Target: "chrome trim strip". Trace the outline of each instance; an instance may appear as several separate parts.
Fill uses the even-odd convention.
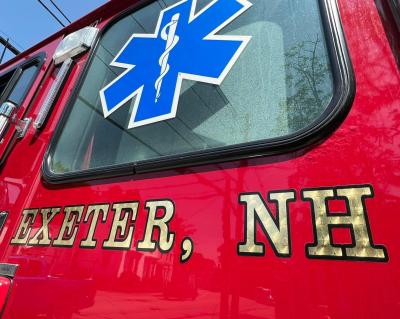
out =
[[[16,271],[18,267],[18,265],[16,264],[12,264],[0,263],[0,276],[4,276],[10,278],[14,278]]]

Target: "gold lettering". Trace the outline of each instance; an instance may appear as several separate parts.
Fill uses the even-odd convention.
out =
[[[113,205],[114,217],[110,233],[107,240],[103,242],[103,248],[116,249],[130,249],[132,243],[134,227],[133,223],[136,219],[138,207],[138,202],[130,202],[126,203],[118,203]]]
[[[158,244],[160,251],[164,252],[168,252],[172,248],[175,238],[175,234],[169,231],[169,223],[173,217],[174,213],[174,205],[172,201],[168,200],[162,200],[158,201],[150,201],[146,202],[146,207],[148,211],[148,217],[146,226],[145,235],[143,240],[138,242],[137,250],[154,251],[156,248],[156,241],[152,240],[153,236],[153,232],[156,227],[159,229],[159,237]],[[161,218],[156,218],[156,216],[158,209],[164,209],[164,216]]]
[[[101,222],[105,223],[108,215],[109,205],[107,204],[104,204],[100,205],[93,205],[89,206],[86,214],[84,220],[86,224],[92,214],[92,218],[87,236],[86,238],[81,241],[80,247],[85,248],[95,248],[97,244],[97,240],[93,238],[95,232],[97,223],[98,225],[100,213],[101,215]]]
[[[255,193],[249,194],[241,194],[239,199],[241,203],[245,205],[245,219],[246,219],[244,232],[245,236],[245,242],[238,244],[238,253],[246,255],[265,255],[265,245],[256,241],[256,223],[259,223],[265,235],[269,240],[274,251],[277,256],[290,256],[291,252],[288,215],[288,203],[295,199],[295,191],[288,191],[286,192],[273,192],[269,193],[269,201],[275,201],[277,204],[277,216],[276,221],[260,194]]]
[[[29,238],[30,233],[37,214],[38,213],[38,209],[27,209],[22,212],[22,216],[23,216],[16,234],[15,235],[12,239],[10,243],[16,245],[21,245],[26,244]]]
[[[71,207],[65,207],[64,212],[65,216],[57,239],[53,243],[54,246],[69,247],[73,246],[77,234],[78,228],[78,224],[82,217],[84,206],[75,206]]]
[[[35,236],[30,239],[28,243],[28,245],[34,246],[37,245],[41,245],[46,246],[51,244],[51,240],[49,236],[49,230],[48,226],[55,216],[60,212],[60,208],[45,208],[47,209],[42,209],[40,213],[42,217],[42,227],[36,232]]]
[[[382,246],[375,246],[369,232],[369,228],[364,200],[367,197],[373,197],[372,187],[368,186],[360,186],[355,187],[315,190],[304,190],[302,193],[303,199],[311,201],[313,205],[314,225],[316,233],[316,241],[312,244],[306,246],[309,257],[330,257],[342,259],[356,259],[360,260],[371,259],[383,261],[387,259],[386,249]],[[339,227],[350,227],[352,232],[353,242],[351,246],[347,245],[333,245],[330,230],[330,228]],[[327,201],[333,199],[341,199],[346,200],[348,208],[346,214],[336,214],[328,212]]]

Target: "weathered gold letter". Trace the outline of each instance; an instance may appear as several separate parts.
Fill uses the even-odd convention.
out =
[[[34,221],[38,212],[38,209],[27,209],[22,212],[22,216],[23,216],[16,234],[15,235],[12,239],[10,243],[16,245],[22,245],[27,243]]]
[[[256,241],[256,222],[259,223],[266,237],[269,241],[276,255],[285,257],[291,255],[291,247],[289,229],[288,204],[295,199],[295,191],[286,191],[284,192],[272,192],[268,194],[269,200],[277,203],[277,217],[274,219],[273,215],[268,208],[261,195],[257,193],[241,194],[239,199],[241,203],[245,205],[245,226],[244,230],[245,242],[239,243],[238,250],[239,255],[265,255],[265,244]]]
[[[371,186],[354,186],[352,187],[341,187],[329,189],[312,189],[302,191],[303,200],[308,200],[313,204],[312,208],[314,221],[315,243],[306,245],[306,252],[309,258],[330,258],[360,260],[387,261],[387,253],[384,246],[378,246],[374,245],[370,231],[366,213],[365,202],[365,197],[373,197],[373,191]],[[334,245],[332,240],[331,229],[337,227],[348,227],[352,233],[352,245]],[[327,204],[329,200],[338,200],[345,200],[347,204],[347,210],[346,214],[328,212]]]
[[[168,200],[162,200],[158,201],[146,201],[146,207],[148,210],[148,217],[146,226],[145,235],[144,239],[138,243],[137,249],[147,251],[154,251],[156,248],[156,241],[152,241],[153,232],[156,227],[159,229],[159,237],[158,244],[160,251],[164,252],[168,252],[172,248],[174,241],[175,237],[174,233],[169,231],[168,223],[170,222],[173,217],[174,213],[174,205],[172,201]],[[163,209],[165,213],[162,218],[156,218],[156,214],[159,209]]]
[[[84,206],[75,206],[71,207],[65,207],[64,212],[65,216],[57,239],[53,241],[53,246],[66,247],[72,247],[74,243],[77,234],[78,228],[78,223],[80,222],[84,208]]]
[[[133,223],[136,219],[138,207],[138,202],[129,202],[125,203],[119,203],[113,204],[113,208],[112,208],[115,212],[113,221],[110,233],[107,240],[103,242],[103,248],[114,249],[122,249],[129,250],[132,244],[134,227]]]
[[[96,227],[99,221],[99,217],[101,213],[101,222],[104,222],[103,223],[107,220],[109,205],[107,204],[100,204],[98,205],[92,205],[88,207],[87,212],[84,218],[84,222],[87,223],[91,215],[92,215],[92,217],[88,233],[86,238],[81,241],[80,246],[82,248],[95,248],[97,243],[97,240],[93,238]]]
[[[49,224],[53,219],[60,211],[60,208],[47,208],[41,210],[42,222],[42,226],[36,233],[34,237],[29,240],[28,245],[34,246],[37,245],[43,246],[47,246],[51,244],[51,240],[49,234]]]

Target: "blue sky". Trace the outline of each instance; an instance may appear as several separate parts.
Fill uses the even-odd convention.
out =
[[[1,0],[0,19],[0,36],[6,38],[8,35],[11,39],[11,43],[21,51],[27,49],[56,32],[62,28],[60,24],[41,6],[37,0]],[[106,0],[53,0],[63,11],[71,21],[78,19],[108,1]],[[50,7],[53,8],[49,0],[41,0]],[[14,56],[8,52],[4,61]],[[0,55],[4,47],[0,45]],[[62,19],[61,20],[67,24],[69,23]],[[57,12],[54,8],[53,12]]]

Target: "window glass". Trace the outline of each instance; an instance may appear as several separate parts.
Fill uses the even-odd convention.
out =
[[[17,69],[6,74],[0,79],[0,102],[9,101],[14,102],[17,106],[21,105],[33,82],[37,73],[39,67],[37,63],[30,65],[26,67],[22,67],[22,71]],[[14,73],[16,76],[13,77]]]
[[[313,123],[326,109],[333,95],[333,85],[332,74],[317,0],[252,0],[253,6],[224,28],[217,34],[253,36],[251,40],[220,86],[187,80],[183,80],[176,117],[165,121],[128,129],[129,120],[135,101],[131,100],[108,117],[104,119],[99,92],[126,69],[110,66],[111,62],[133,33],[154,33],[161,10],[177,2],[164,0],[155,2],[121,19],[105,32],[101,39],[82,86],[61,131],[50,159],[50,170],[57,174],[158,159],[166,156],[177,155],[281,137],[298,131]],[[198,1],[198,11],[212,1]]]
[[[399,13],[400,13],[400,0],[392,0],[393,3],[395,8],[396,8]]]
[[[0,102],[2,97],[2,96],[5,91],[10,80],[14,72],[10,72],[0,78]]]
[[[392,5],[392,9],[395,21],[397,25],[398,30],[400,31],[400,0],[393,0],[391,1]]]
[[[38,70],[38,66],[37,65],[33,65],[24,69],[18,80],[16,84],[12,90],[8,98],[8,100],[13,102],[18,105],[21,105],[27,93]]]

